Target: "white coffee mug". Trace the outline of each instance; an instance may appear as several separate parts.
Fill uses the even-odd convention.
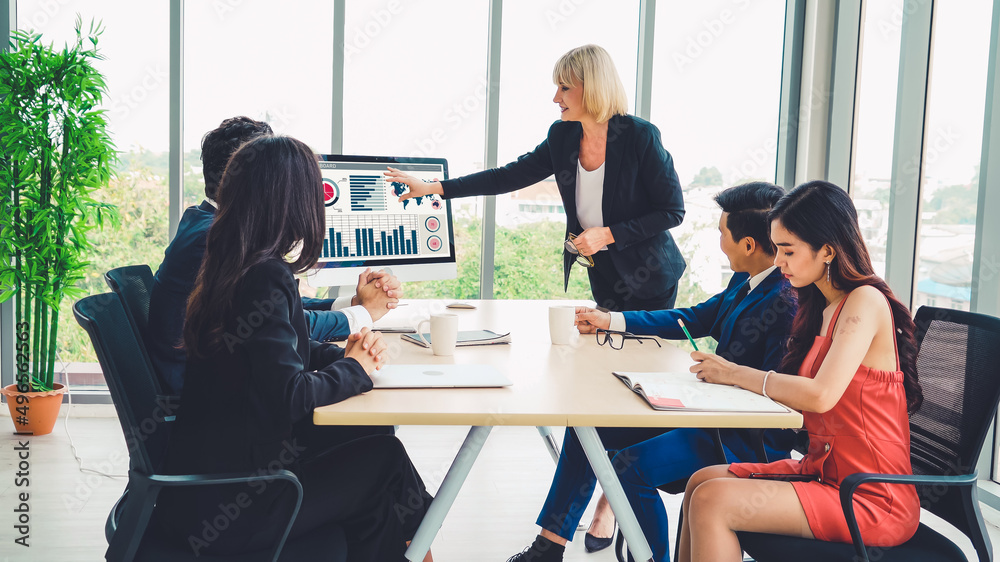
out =
[[[575,306],[551,306],[549,309],[549,326],[551,342],[558,345],[564,345],[569,344],[575,327]]]
[[[422,328],[425,324],[429,324],[430,345],[434,355],[445,356],[449,356],[454,355],[454,351],[457,343],[458,325],[458,315],[449,313],[438,313],[430,315],[430,319],[421,321],[417,327],[416,337],[425,342],[428,343],[422,336],[423,332]]]

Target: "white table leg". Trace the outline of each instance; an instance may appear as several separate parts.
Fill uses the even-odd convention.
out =
[[[443,523],[444,519],[455,500],[460,489],[464,483],[492,428],[491,426],[472,426],[467,436],[441,484],[404,556],[411,562],[421,562],[424,558]]]
[[[618,477],[597,432],[594,427],[573,427],[576,434],[615,515],[619,527],[628,543],[629,549],[635,559],[652,562],[652,552],[627,499]]]
[[[542,438],[545,442],[548,450],[554,461],[557,463],[560,455],[560,449],[552,434],[552,429],[547,426],[537,426],[536,428]]]

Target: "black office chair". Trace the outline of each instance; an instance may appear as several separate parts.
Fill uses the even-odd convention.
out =
[[[167,423],[157,405],[157,385],[144,350],[137,339],[118,296],[112,292],[83,298],[74,305],[74,316],[90,337],[110,391],[128,447],[130,458],[128,492],[112,510],[122,511],[109,542],[106,559],[113,562],[205,560],[220,561],[286,561],[308,559],[311,552],[328,552],[333,560],[346,560],[346,543],[341,527],[332,525],[322,527],[292,541],[286,540],[301,504],[302,488],[296,476],[287,469],[253,477],[242,474],[164,475],[156,473],[166,453]],[[196,555],[193,551],[162,536],[156,525],[150,526],[158,494],[163,487],[220,485],[246,483],[262,479],[292,486],[296,494],[296,502],[282,536],[272,549],[233,556]]]
[[[145,352],[145,336],[149,321],[150,298],[153,282],[153,273],[147,264],[115,268],[106,272],[104,277],[107,284],[119,297],[126,316],[135,333],[136,339]],[[166,383],[150,362],[148,368],[155,375],[153,381],[158,402],[165,414],[164,421],[172,421],[176,417],[172,414],[179,408],[179,397],[164,393],[163,389],[167,388]],[[117,527],[128,492],[127,488],[109,515],[105,527],[106,538],[109,542]],[[165,426],[163,431],[169,431],[169,426]],[[148,361],[148,351],[144,355]]]
[[[841,483],[841,503],[854,540],[854,545],[755,533],[738,533],[743,549],[759,562],[787,560],[790,553],[813,562],[840,561],[967,561],[962,550],[948,539],[921,523],[914,537],[902,545],[891,548],[865,547],[857,529],[851,497],[859,484],[872,482],[916,484],[922,507],[952,524],[971,539],[980,561],[992,562],[992,546],[983,521],[978,501],[976,465],[987,433],[993,422],[1000,396],[1000,319],[984,315],[947,309],[921,307],[915,316],[918,349],[917,370],[924,397],[922,408],[910,417],[912,475],[852,474]]]

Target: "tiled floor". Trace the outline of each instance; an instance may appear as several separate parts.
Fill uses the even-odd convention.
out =
[[[106,544],[102,531],[107,514],[124,487],[125,478],[109,478],[78,470],[64,422],[60,419],[53,434],[29,439],[30,488],[15,486],[15,475],[19,461],[15,448],[20,440],[10,432],[10,419],[0,415],[0,561],[102,561]],[[533,523],[548,488],[554,465],[534,428],[495,428],[434,544],[433,550],[436,562],[503,561],[529,543],[538,530]],[[75,406],[68,425],[84,467],[114,474],[124,474],[129,463],[118,420],[107,417],[77,417],[110,412],[99,407]],[[431,491],[437,489],[468,429],[459,427],[404,427],[398,432]],[[13,543],[18,492],[29,492],[30,520],[30,548]],[[615,559],[610,549],[596,554],[585,554],[581,532],[567,550],[566,561],[609,562]],[[1000,540],[1000,513],[984,508],[993,542]],[[679,505],[679,497],[665,496],[669,508],[674,514]],[[974,561],[968,540],[961,540]]]

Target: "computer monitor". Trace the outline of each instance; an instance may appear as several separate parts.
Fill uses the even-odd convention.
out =
[[[455,278],[457,274],[451,204],[435,194],[399,202],[397,197],[409,189],[405,184],[387,181],[383,175],[389,165],[425,181],[436,181],[448,178],[447,160],[438,158],[331,155],[319,155],[319,162],[325,191],[326,233],[323,250],[316,269],[310,274],[309,283],[315,286],[356,285],[358,276],[365,268],[388,269],[402,281],[417,281]]]

